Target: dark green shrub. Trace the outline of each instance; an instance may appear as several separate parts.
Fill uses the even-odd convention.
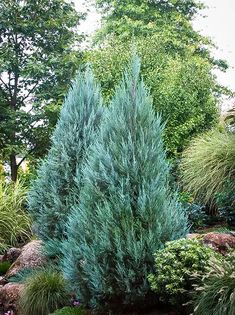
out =
[[[216,255],[212,249],[201,244],[200,240],[192,239],[182,239],[177,241],[173,241],[166,243],[166,247],[155,254],[155,272],[147,277],[149,281],[152,289],[162,301],[180,305],[188,300],[188,293],[192,288],[194,281],[190,278],[194,273],[198,273],[202,275],[205,271],[210,258],[214,255]]]
[[[195,313],[197,315],[235,315],[235,251],[226,257],[222,260],[212,259],[210,263],[210,272],[204,275],[201,286],[197,287],[196,293],[195,306],[196,304]]]
[[[0,276],[5,275],[9,268],[10,268],[11,264],[9,261],[2,261],[4,262],[0,262]]]
[[[191,232],[192,231],[194,231],[199,228],[205,227],[208,223],[209,219],[209,215],[206,212],[205,206],[203,206],[193,203],[188,203],[184,205],[187,213],[190,227]]]
[[[68,242],[64,242],[63,270],[66,277],[83,304],[96,308],[113,308],[141,304],[151,302],[150,296],[151,292],[147,276],[153,269],[153,253],[164,246],[165,242],[182,237],[187,233],[187,219],[176,192],[171,190],[169,183],[170,167],[166,159],[162,138],[163,128],[160,117],[156,116],[152,108],[152,102],[148,92],[139,76],[140,66],[139,59],[135,58],[130,74],[126,73],[122,82],[109,108],[105,113],[101,126],[101,130],[94,144],[91,146],[87,163],[83,171],[83,175],[86,180],[80,194],[80,203],[74,207],[71,213],[68,226]]]
[[[225,183],[222,191],[221,192],[216,194],[216,202],[219,208],[219,213],[221,214],[228,224],[233,225],[235,226],[235,190],[231,188],[233,187],[232,186],[230,182],[226,182],[228,183]]]
[[[78,197],[81,183],[81,170],[86,154],[87,149],[93,138],[95,129],[98,128],[101,114],[101,100],[99,87],[95,82],[91,70],[88,68],[84,74],[80,73],[74,82],[65,100],[58,123],[52,137],[52,145],[47,157],[42,164],[38,171],[38,177],[33,184],[29,194],[29,210],[32,215],[37,234],[45,242],[47,255],[52,256],[59,255],[60,242],[65,236],[65,230],[67,219],[75,199]]]
[[[64,307],[64,308],[57,310],[53,313],[49,315],[85,315],[86,313],[83,309],[82,307]]]
[[[59,272],[52,270],[52,268],[45,269],[41,268],[33,273],[27,278],[25,282],[25,286],[20,299],[20,304],[22,311],[25,315],[47,315],[59,308],[65,306],[69,301],[69,297],[67,289],[67,283]]]

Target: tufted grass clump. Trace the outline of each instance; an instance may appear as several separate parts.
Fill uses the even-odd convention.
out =
[[[228,189],[234,191],[235,187],[235,134],[224,131],[222,132],[215,130],[201,136],[195,139],[187,150],[183,154],[181,166],[182,179],[185,188],[201,201],[208,204],[214,201],[217,194],[223,192],[225,184],[229,185]]]
[[[196,306],[194,311],[196,315],[235,315],[235,252],[232,252],[229,256],[222,260],[212,259],[210,263],[210,272],[206,274],[203,278],[201,286],[197,287],[196,292],[195,304]]]
[[[2,180],[0,183],[0,253],[12,246],[17,246],[17,245],[26,241],[30,238],[31,234],[31,221],[29,216],[26,212],[25,208],[26,200],[26,194],[27,190],[21,182],[13,183],[6,183]]]
[[[68,304],[69,299],[69,295],[67,289],[67,284],[62,275],[57,271],[50,268],[42,268],[35,271],[31,276],[26,279],[25,286],[20,299],[20,305],[22,312],[26,315],[47,315],[64,306]]]

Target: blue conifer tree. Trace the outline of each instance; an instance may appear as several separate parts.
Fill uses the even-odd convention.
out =
[[[73,83],[64,102],[60,117],[52,138],[52,145],[47,157],[46,157],[38,171],[38,175],[31,188],[29,195],[29,210],[34,220],[38,236],[43,240],[48,254],[53,256],[59,253],[60,241],[65,237],[65,225],[72,206],[79,194],[80,188],[82,184],[81,173],[81,168],[86,155],[87,149],[92,141],[96,130],[99,125],[102,112],[100,88],[95,82],[92,72],[88,67],[84,74],[79,73],[76,79]]]
[[[163,247],[166,241],[177,239],[185,235],[187,231],[187,220],[184,212],[177,200],[177,194],[169,188],[169,168],[163,146],[162,137],[163,127],[160,116],[156,117],[152,108],[152,101],[146,88],[139,78],[140,66],[139,58],[135,57],[131,71],[125,74],[123,81],[119,87],[109,109],[103,117],[99,136],[90,148],[88,159],[83,171],[85,182],[81,190],[79,205],[74,206],[68,221],[67,234],[67,240],[63,245],[63,260],[62,267],[64,274],[83,303],[97,309],[109,305],[131,305],[149,298],[150,288],[147,279],[148,274],[152,272],[154,263],[153,255],[158,249]]]

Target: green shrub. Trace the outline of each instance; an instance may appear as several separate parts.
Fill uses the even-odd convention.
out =
[[[25,315],[47,315],[59,308],[60,308],[68,304],[69,298],[67,288],[67,284],[61,274],[57,271],[52,270],[52,268],[42,268],[34,272],[30,277],[28,277],[25,282],[25,286],[20,299],[20,305],[22,310]]]
[[[84,315],[87,313],[82,309],[84,308],[78,307],[64,307],[64,308],[57,310],[53,313],[49,315]]]
[[[201,244],[200,240],[192,239],[193,240],[186,239],[182,239],[177,241],[173,241],[166,243],[166,247],[155,254],[155,272],[148,277],[152,290],[157,293],[160,300],[180,305],[186,301],[188,297],[187,292],[191,290],[194,282],[191,278],[192,274],[196,273],[203,274],[205,271],[211,256],[216,255],[212,249]]]
[[[227,190],[231,191],[235,191],[235,133],[212,131],[194,140],[188,149],[183,153],[183,157],[181,165],[182,178],[185,188],[201,201],[207,203],[215,202],[216,195],[224,191],[225,184],[228,185]]]
[[[233,188],[233,187],[232,183],[228,182],[224,184],[224,186],[223,190],[219,193],[216,194],[216,202],[223,217],[227,222],[228,224],[233,225],[235,226],[235,191]]]
[[[5,183],[4,181],[0,181],[0,252],[1,252],[11,246],[16,246],[20,243],[22,243],[29,239],[31,235],[31,221],[28,215],[25,210],[26,196],[26,189],[21,182],[13,183]]]
[[[0,262],[0,276],[5,275],[9,268],[10,268],[11,264],[9,261],[2,261],[4,262]]]
[[[210,272],[203,277],[201,286],[197,287],[196,293],[195,306],[196,304],[195,313],[197,315],[235,315],[235,253],[232,253],[227,257],[221,260],[212,259],[210,263]]]
[[[105,113],[97,139],[90,149],[88,160],[83,170],[83,175],[86,180],[81,190],[79,204],[74,207],[69,219],[68,230],[68,239],[63,248],[63,269],[65,276],[72,285],[76,294],[84,305],[88,305],[96,309],[103,308],[112,308],[151,303],[151,290],[146,276],[153,270],[153,253],[164,246],[165,242],[182,237],[187,233],[188,223],[183,209],[178,201],[177,193],[171,190],[169,183],[170,166],[167,161],[162,139],[163,127],[160,116],[156,116],[152,108],[152,102],[148,92],[139,76],[140,64],[137,57],[132,65],[130,73],[126,73],[109,108]]]

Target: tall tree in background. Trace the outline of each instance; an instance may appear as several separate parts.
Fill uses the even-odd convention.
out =
[[[222,60],[215,60],[210,53],[211,42],[193,29],[192,21],[202,8],[203,4],[196,0],[122,0],[118,1],[112,0],[96,0],[97,6],[101,9],[102,17],[101,29],[97,31],[95,39],[95,49],[87,54],[87,59],[94,63],[94,70],[100,81],[105,97],[109,98],[113,93],[115,85],[121,77],[121,73],[130,57],[131,46],[135,45],[142,60],[141,71],[146,83],[150,88],[154,100],[153,104],[156,111],[161,112],[164,120],[167,121],[164,137],[169,156],[176,157],[184,148],[192,137],[211,128],[216,124],[218,117],[217,103],[222,92],[228,92],[224,88],[218,85],[212,70],[219,67],[223,71],[228,65]]]
[[[77,13],[72,3],[64,0],[1,0],[0,5],[0,108],[1,112],[0,129],[0,147],[2,158],[10,163],[12,180],[16,181],[18,168],[29,154],[40,155],[47,149],[50,130],[48,126],[50,119],[54,119],[54,108],[62,100],[70,82],[81,60],[81,54],[77,48],[83,37],[77,35],[77,27],[83,16]],[[16,156],[21,155],[21,160],[17,162]]]
[[[195,46],[195,49],[201,50],[203,44],[208,44],[208,40],[200,35],[198,32],[194,31],[191,22],[193,19],[203,7],[202,3],[196,0],[122,0],[118,1],[114,0],[96,0],[97,6],[101,9],[102,17],[102,27],[97,33],[97,40],[103,40],[111,36],[120,37],[123,39],[127,39],[133,37],[159,35],[169,39],[170,36],[173,41],[181,41],[181,46],[188,45]]]
[[[180,153],[193,137],[213,127],[218,122],[218,114],[216,93],[218,89],[214,76],[210,73],[213,67],[209,61],[197,55],[192,55],[191,49],[185,49],[180,54],[168,49],[169,45],[165,42],[166,38],[161,38],[155,36],[135,39],[135,44],[142,61],[141,72],[146,83],[151,88],[151,92],[153,99],[153,106],[156,112],[161,112],[163,118],[166,122],[166,126],[164,130],[164,141],[167,149],[168,157],[176,157]],[[87,54],[87,59],[92,62],[95,73],[101,83],[103,94],[106,100],[111,98],[115,90],[115,86],[121,78],[123,70],[131,57],[131,51],[132,43],[123,41],[119,39],[108,44],[101,48],[93,50]]]

